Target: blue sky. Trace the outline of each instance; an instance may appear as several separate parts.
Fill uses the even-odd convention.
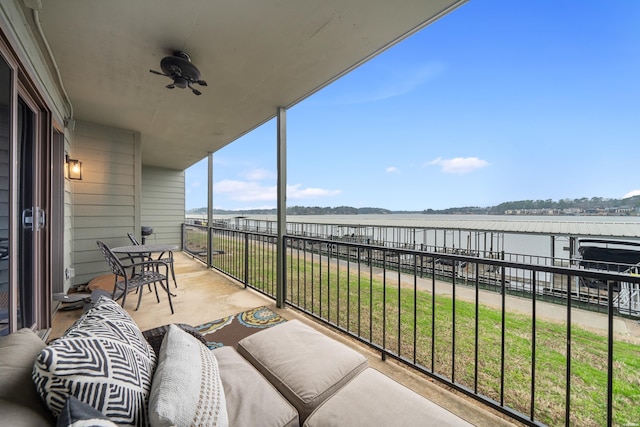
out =
[[[620,198],[640,192],[640,0],[545,0],[525,1],[503,0],[473,0],[287,111],[287,206],[330,206],[379,207],[394,210],[417,210],[467,206],[489,206],[512,200],[595,197]],[[276,204],[276,126],[275,119],[214,154],[214,209],[274,208]],[[207,164],[206,159],[186,170],[186,209],[207,206]]]

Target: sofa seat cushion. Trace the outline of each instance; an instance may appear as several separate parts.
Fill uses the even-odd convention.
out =
[[[409,426],[430,426],[473,427],[471,424],[372,368],[368,368],[359,374],[349,383],[321,405],[307,419],[303,427],[336,427],[340,426],[361,427],[369,427],[373,425],[382,427]]]
[[[297,320],[292,320],[246,337],[238,343],[238,352],[256,367],[298,411],[301,424],[313,410],[350,380],[367,367],[367,359],[361,354],[341,343],[326,336]]]
[[[217,361],[215,355],[197,339],[176,325],[170,325],[161,345],[157,369],[154,376],[149,405],[151,427],[216,426],[225,427],[229,425],[224,393]]]
[[[299,427],[297,410],[288,402],[282,396],[265,378],[232,347],[225,346],[213,350],[219,365],[221,378],[223,384],[229,419],[229,425],[234,426],[287,427]]]
[[[46,346],[45,342],[41,339],[29,328],[23,328],[9,335],[0,337],[0,397],[2,410],[0,411],[4,420],[4,414],[20,414],[24,417],[30,410],[37,419],[49,420],[49,424],[54,423],[54,418],[40,397],[32,380],[32,372],[34,363],[37,356]],[[20,418],[16,415],[16,419]]]
[[[32,409],[27,406],[0,398],[0,425],[4,426],[19,427],[30,427],[55,426],[56,422],[48,410],[44,413]]]
[[[115,301],[102,296],[97,304],[80,318],[65,334],[40,352],[36,360],[33,371],[33,379],[42,398],[55,416],[59,415],[69,396],[73,396],[103,413],[118,425],[144,426],[148,424],[147,411],[148,398],[156,362],[155,354],[130,316]]]

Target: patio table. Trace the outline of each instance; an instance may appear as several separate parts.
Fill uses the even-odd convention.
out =
[[[143,244],[137,245],[123,246],[111,248],[112,252],[116,253],[133,255],[138,254],[138,255],[148,253],[159,253],[166,252],[173,253],[171,252],[178,249],[178,245],[167,244]]]

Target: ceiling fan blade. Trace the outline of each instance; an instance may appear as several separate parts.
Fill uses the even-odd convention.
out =
[[[201,92],[196,89],[192,88],[191,87],[192,92],[196,95],[198,95],[198,96],[202,94]]]
[[[149,69],[151,70],[148,70],[152,73],[159,75],[166,76],[167,76],[167,75],[161,72]]]
[[[165,87],[169,89],[174,89],[175,87],[175,85],[174,84],[170,84]]]
[[[197,83],[202,86],[208,86],[206,82],[207,81],[202,80],[198,80]]]

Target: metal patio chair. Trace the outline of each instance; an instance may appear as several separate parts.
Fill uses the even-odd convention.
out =
[[[156,260],[164,262],[169,265],[171,276],[174,282],[174,285],[177,289],[177,283],[174,270],[174,266],[173,253],[171,252],[168,253],[168,256],[165,257],[165,252],[162,252]],[[140,245],[140,243],[134,235],[130,231],[126,234],[133,245]],[[148,254],[147,256],[149,260],[152,260],[151,254]]]
[[[132,257],[127,257],[131,263],[126,265],[122,263],[121,259],[116,256],[106,244],[101,241],[97,241],[97,244],[104,256],[106,261],[115,277],[114,289],[111,297],[116,300],[122,297],[122,301],[121,305],[124,307],[127,295],[130,292],[134,289],[138,291],[138,301],[135,311],[139,308],[143,292],[142,286],[153,284],[158,304],[160,301],[156,284],[160,283],[161,288],[167,292],[171,313],[174,313],[168,279],[169,267],[167,263],[157,260],[147,260],[134,263]],[[164,267],[164,274],[161,272]]]

